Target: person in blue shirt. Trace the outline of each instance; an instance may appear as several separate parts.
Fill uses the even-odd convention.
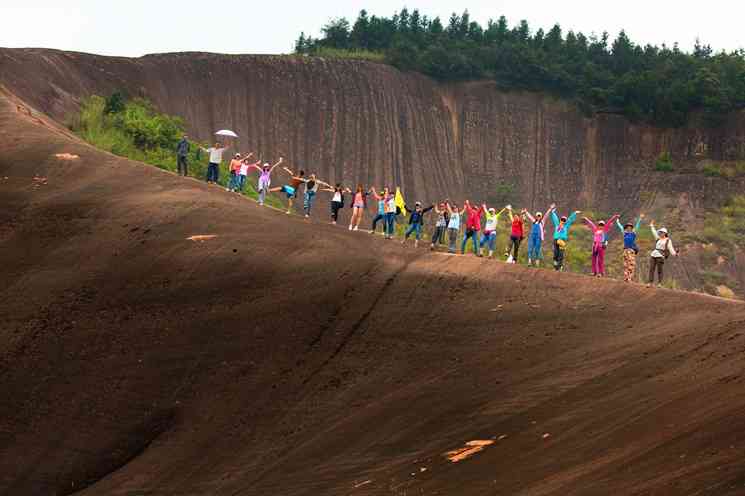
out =
[[[569,230],[581,211],[574,211],[569,217],[563,216],[560,219],[555,209],[551,212],[551,216],[554,227],[554,269],[561,272],[564,268],[564,258],[566,247],[568,243]]]
[[[637,233],[645,214],[641,214],[634,223],[629,222],[624,225],[618,218],[616,221],[616,225],[623,235],[624,243],[623,257],[624,277],[624,282],[633,282],[636,270],[637,256],[639,252],[637,241]]]
[[[386,233],[385,214],[385,202],[386,204],[385,196],[387,192],[387,188],[380,188],[384,192],[382,196],[378,196],[374,195],[378,203],[378,210],[377,214],[372,221],[371,234],[375,234],[376,230],[377,224],[382,221],[383,223],[383,230],[384,234]]]

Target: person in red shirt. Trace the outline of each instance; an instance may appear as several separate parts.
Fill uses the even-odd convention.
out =
[[[464,207],[464,211],[466,218],[466,228],[463,240],[461,246],[461,253],[465,254],[466,245],[469,238],[471,239],[473,251],[475,255],[479,256],[480,237],[479,233],[481,229],[481,216],[484,211],[482,206],[475,208],[471,206],[470,202],[466,199]]]
[[[511,242],[511,252],[508,257],[507,262],[513,264],[517,263],[520,245],[524,237],[524,218],[528,212],[524,209],[522,209],[519,215],[513,215],[513,211],[511,206],[507,206],[508,212],[511,222],[511,234],[510,238]]]

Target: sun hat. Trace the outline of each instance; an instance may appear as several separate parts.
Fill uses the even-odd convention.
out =
[[[658,233],[669,234],[668,230],[664,227],[659,229],[658,228]]]

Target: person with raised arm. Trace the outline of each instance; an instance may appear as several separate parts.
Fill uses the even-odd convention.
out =
[[[543,241],[545,240],[545,224],[549,216],[555,209],[555,204],[552,204],[545,213],[545,215],[541,212],[536,212],[535,216],[531,215],[530,212],[526,212],[527,217],[532,222],[528,240],[528,266],[539,266],[542,259],[543,259],[542,250]]]
[[[387,231],[386,220],[385,213],[386,215],[385,203],[386,205],[386,199],[389,195],[389,191],[387,187],[382,188],[382,194],[378,194],[375,188],[373,186],[371,190],[373,198],[378,202],[378,211],[376,216],[372,221],[371,234],[375,234],[378,222],[383,222],[383,231],[384,235]]]
[[[554,243],[554,267],[556,271],[564,271],[564,257],[569,238],[569,231],[581,211],[574,211],[569,217],[563,216],[559,219],[555,207],[551,213],[551,217],[554,227],[553,241]]]
[[[459,234],[462,216],[465,212],[465,206],[462,211],[449,201],[446,204],[449,216],[447,231],[448,231],[448,252],[452,254],[456,254],[456,245]]]
[[[421,234],[424,220],[424,215],[433,209],[434,205],[424,208],[421,203],[417,201],[413,210],[407,204],[406,210],[411,212],[409,220],[409,227],[406,232],[402,244],[405,244],[411,234],[415,234],[415,240],[414,247],[418,248],[418,243],[421,238]]]
[[[240,153],[235,153],[234,159],[231,160],[229,168],[230,178],[226,191],[233,192],[237,192],[242,189],[241,184],[241,170],[244,166],[244,162],[254,153],[250,153],[241,158]]]
[[[367,197],[369,192],[365,192],[362,184],[358,184],[352,200],[352,204],[353,212],[350,220],[349,231],[357,231],[362,220],[363,214],[366,207]]]
[[[351,190],[342,186],[340,182],[335,184],[334,188],[324,188],[323,192],[324,191],[333,193],[332,200],[331,198],[330,204],[332,223],[334,225],[336,225],[338,221],[338,214],[340,210],[344,207],[345,199],[345,193],[351,193]]]
[[[313,202],[320,186],[324,186],[326,191],[334,191],[329,184],[318,179],[315,174],[310,174],[309,178],[304,180],[305,185],[304,200],[304,216],[307,220],[309,218]]]
[[[486,204],[482,204],[482,208],[485,213],[485,224],[479,247],[479,256],[483,256],[483,249],[484,245],[488,245],[488,257],[492,257],[496,247],[497,230],[500,217],[507,209],[507,206],[497,213],[495,208],[487,208]]]
[[[207,148],[200,147],[200,149],[209,154],[209,161],[207,170],[206,181],[209,184],[217,184],[219,179],[219,168],[222,161],[223,153],[231,147],[227,146],[223,146],[218,142],[216,142],[213,147]]]
[[[298,195],[300,185],[304,183],[305,179],[305,172],[301,168],[296,175],[289,167],[284,167],[281,169],[291,177],[288,183],[282,186],[269,189],[270,192],[282,192],[286,195],[288,203],[288,208],[285,214],[291,214],[293,203]]]
[[[634,222],[621,223],[620,219],[616,219],[616,224],[622,235],[624,240],[623,262],[624,274],[624,282],[633,282],[635,274],[637,261],[637,256],[639,252],[639,248],[637,242],[638,235],[637,234],[644,216],[643,212]]]
[[[466,245],[468,240],[471,238],[474,255],[478,256],[480,240],[481,221],[480,218],[483,212],[483,207],[474,208],[467,199],[465,202],[463,211],[466,217],[466,230],[461,245],[461,253],[465,254]]]
[[[666,260],[671,256],[677,257],[678,255],[669,236],[669,231],[664,227],[656,229],[654,219],[650,224],[651,231],[656,241],[654,250],[651,253],[649,276],[649,285],[653,286],[655,278],[655,271],[658,275],[658,284],[662,286],[664,275],[664,265]]]
[[[394,191],[389,188],[385,188],[386,194],[383,195],[385,201],[384,210],[386,239],[392,239],[394,235],[395,229],[396,216],[398,215],[398,208],[396,202],[396,196]]]
[[[279,161],[272,165],[265,163],[260,167],[256,164],[252,164],[248,167],[258,170],[260,174],[259,176],[257,190],[259,193],[259,205],[263,207],[267,191],[269,191],[271,183],[271,175],[275,168],[283,162],[283,158],[280,157]]]
[[[605,277],[605,254],[608,243],[608,233],[611,228],[620,217],[620,215],[616,214],[606,221],[600,220],[597,224],[592,220],[587,217],[582,218],[593,234],[592,257],[592,275],[596,277]]]
[[[437,218],[434,231],[432,237],[430,250],[434,251],[436,247],[444,238],[448,223],[447,199],[445,202],[441,202],[435,206],[434,210],[437,215]]]
[[[524,219],[527,212],[527,209],[522,209],[519,215],[514,215],[511,205],[507,205],[507,209],[511,223],[510,246],[510,252],[507,259],[507,264],[515,264],[518,262],[519,250],[521,243],[524,238]]]

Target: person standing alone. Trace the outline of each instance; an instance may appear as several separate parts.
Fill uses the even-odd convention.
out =
[[[176,148],[177,156],[177,170],[179,175],[187,177],[188,175],[187,157],[190,149],[190,145],[187,135],[183,135],[181,139],[178,143]]]

